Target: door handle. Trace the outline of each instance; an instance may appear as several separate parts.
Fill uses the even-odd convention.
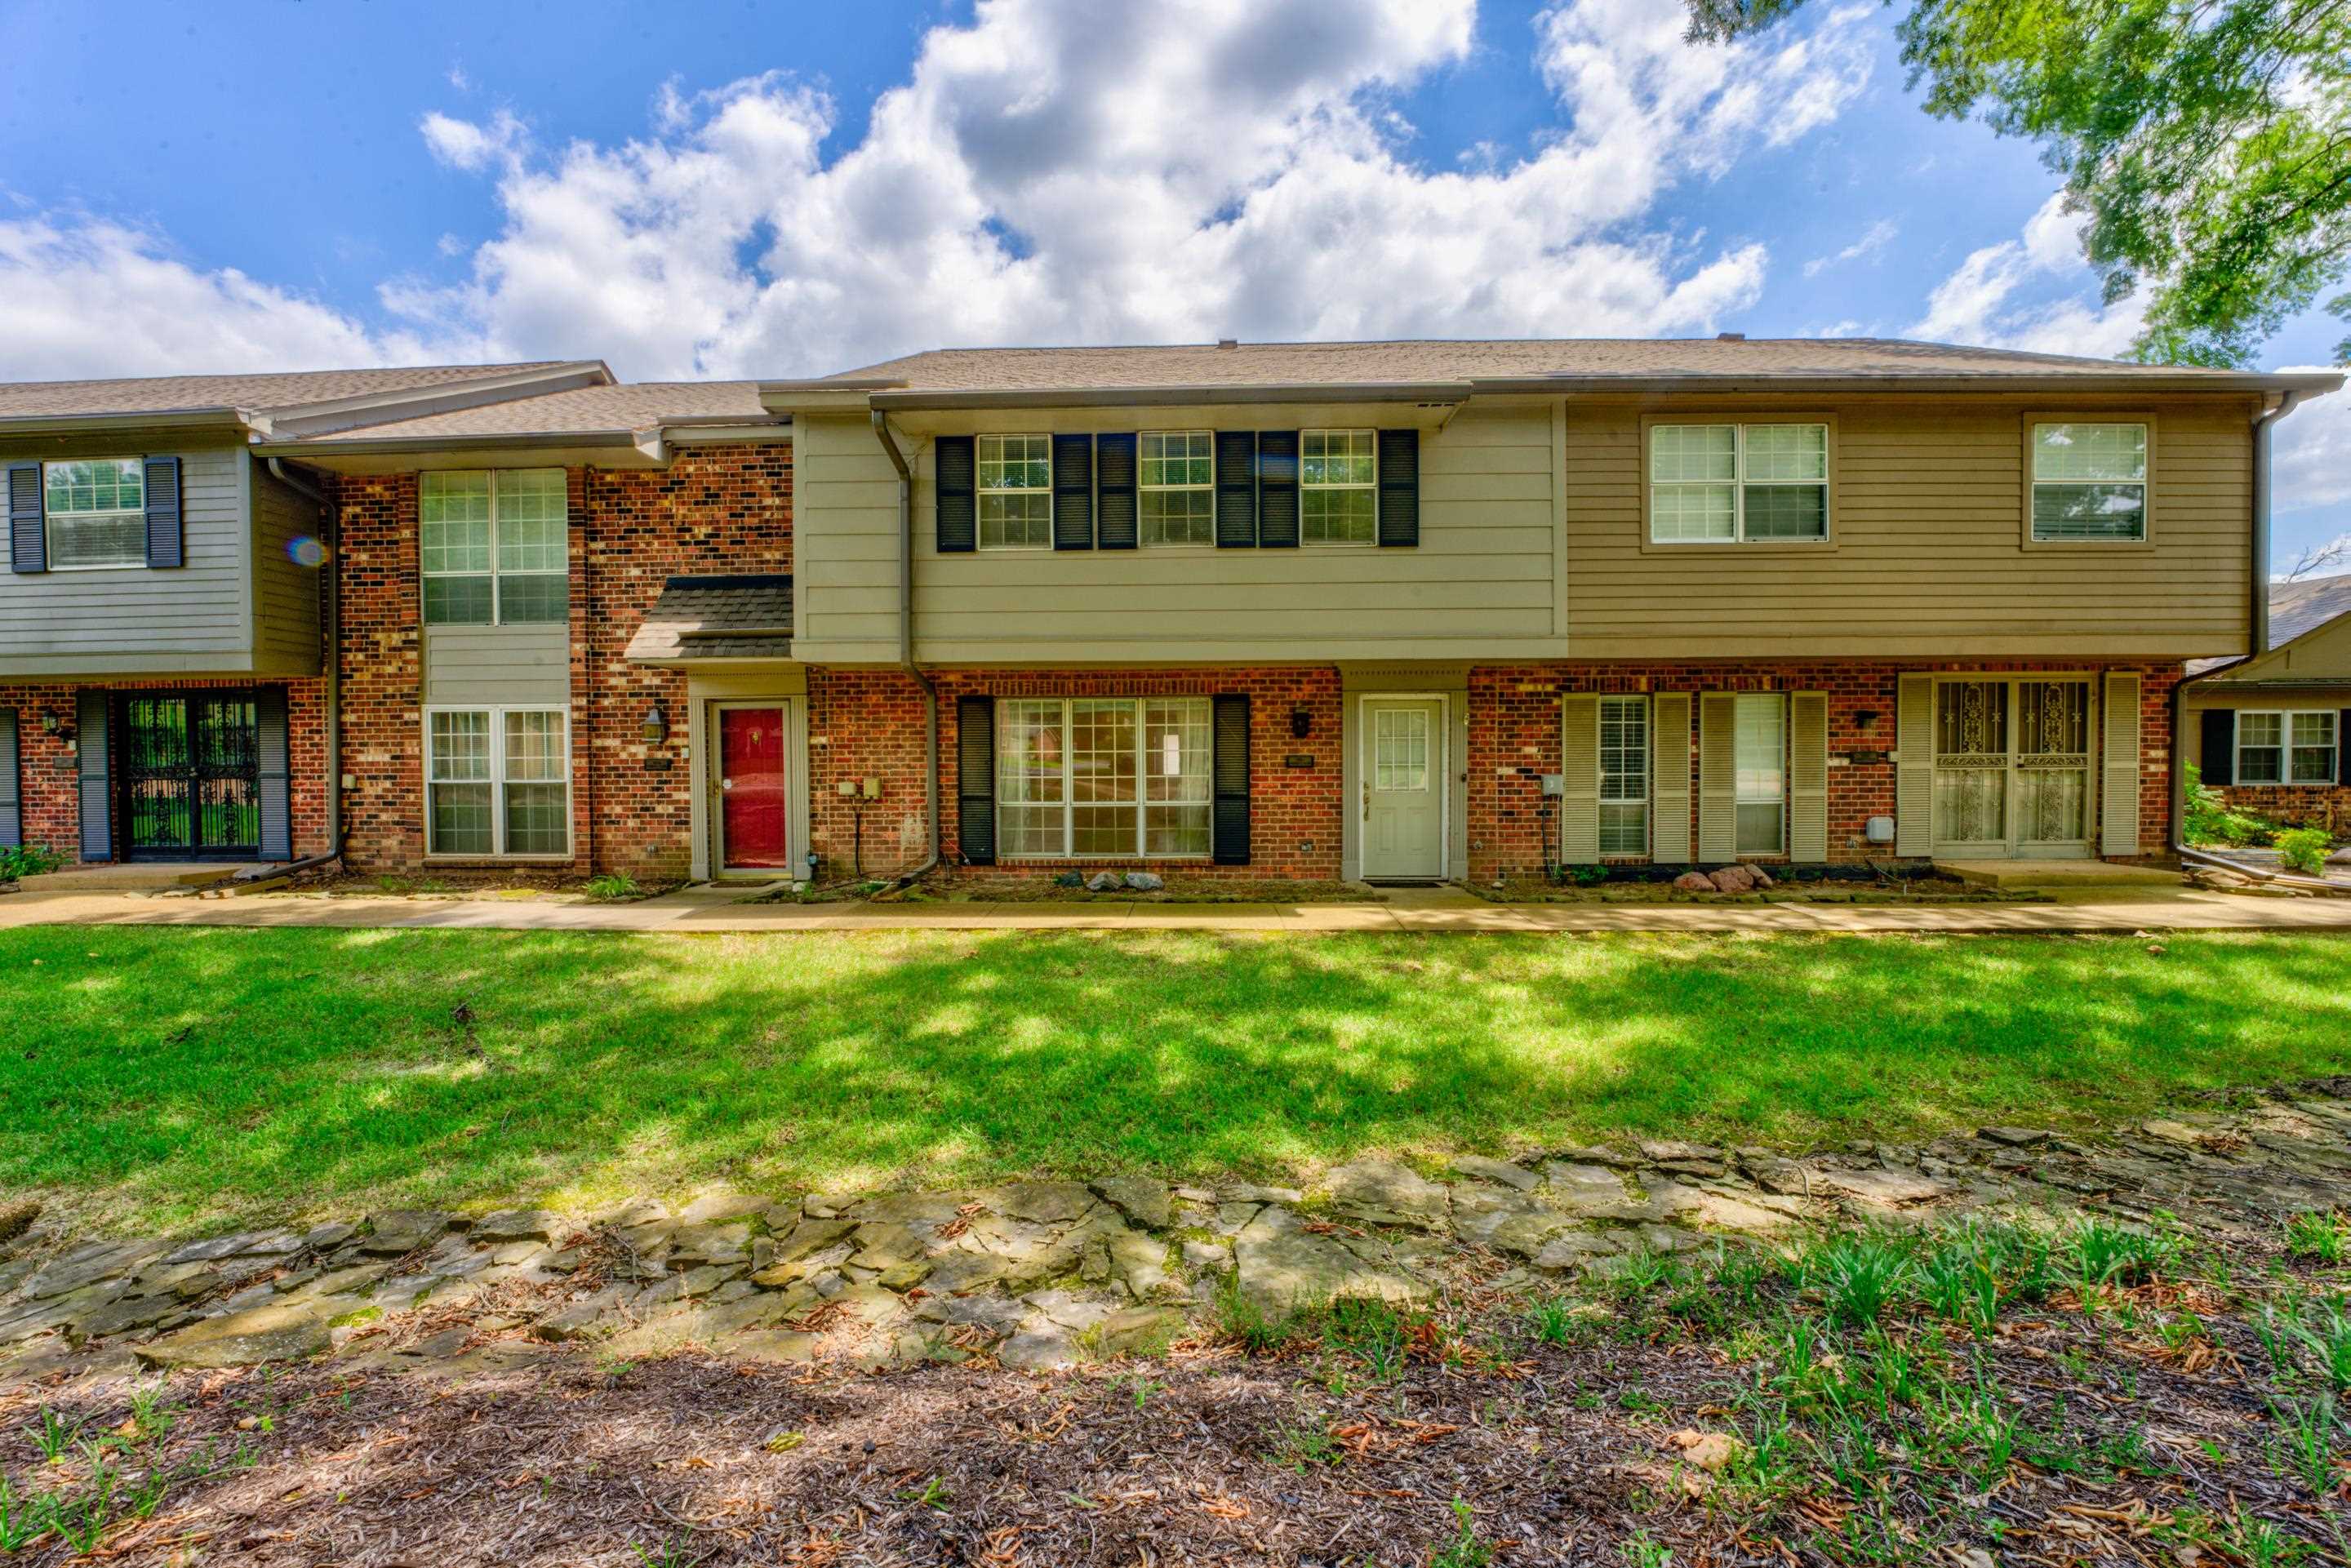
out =
[[[731,790],[735,781],[730,778],[721,778],[720,784],[722,790]]]

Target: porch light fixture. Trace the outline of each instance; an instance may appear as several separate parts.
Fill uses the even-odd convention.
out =
[[[1866,732],[1874,728],[1882,716],[1877,710],[1857,710],[1854,716],[1854,721],[1857,729]]]
[[[1293,707],[1290,715],[1290,726],[1291,736],[1301,739],[1311,736],[1312,726],[1311,713],[1303,705]]]
[[[53,712],[45,712],[41,718],[42,727],[47,734],[55,735],[59,732],[60,723],[58,716]]]
[[[649,705],[641,722],[641,734],[646,745],[653,747],[665,746],[669,734],[669,724],[661,704],[657,700]]]

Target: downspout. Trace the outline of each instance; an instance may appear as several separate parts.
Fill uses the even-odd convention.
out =
[[[915,868],[900,875],[899,885],[909,884],[938,865],[941,851],[939,717],[936,686],[914,661],[913,638],[914,525],[912,507],[914,479],[909,465],[890,431],[884,413],[876,409],[871,413],[872,430],[898,474],[899,569],[899,664],[921,687],[925,704],[926,817],[929,843],[927,857]]]
[[[2301,402],[2304,392],[2290,389],[2283,392],[2276,403],[2259,412],[2253,418],[2254,449],[2252,479],[2251,558],[2249,611],[2249,657],[2258,657],[2267,651],[2269,637],[2269,559],[2272,544],[2272,468],[2274,425]],[[2180,859],[2224,865],[2236,870],[2262,873],[2202,852],[2191,850],[2184,843],[2188,738],[2184,727],[2186,690],[2204,676],[2189,676],[2174,685],[2170,698],[2172,759],[2170,784],[2171,849]]]
[[[266,459],[269,475],[315,505],[320,516],[326,586],[322,705],[325,710],[327,791],[326,800],[331,848],[326,852],[236,876],[241,886],[273,881],[334,862],[343,853],[343,820],[341,801],[340,672],[340,643],[339,531],[336,510],[324,492],[287,472],[277,456]]]

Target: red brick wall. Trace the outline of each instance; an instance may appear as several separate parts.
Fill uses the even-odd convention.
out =
[[[2221,786],[2216,791],[2231,809],[2290,825],[2322,828],[2340,837],[2351,833],[2351,787],[2316,785]]]
[[[1134,696],[1245,694],[1251,697],[1251,864],[1222,867],[1192,859],[1149,863],[1187,874],[1336,878],[1341,856],[1342,695],[1333,669],[1278,667],[1132,671],[945,670],[930,672],[939,693],[943,852],[947,865],[958,865],[956,705],[962,696]],[[828,876],[849,874],[855,818],[852,803],[837,793],[839,781],[877,777],[883,780],[883,798],[863,807],[864,867],[871,875],[910,867],[925,854],[924,712],[919,685],[900,671],[819,670],[809,676],[812,840]],[[1059,859],[1005,862],[996,870],[1050,874],[1104,863],[1132,869],[1143,862],[1075,862]],[[1310,715],[1311,735],[1301,739],[1290,734],[1290,712],[1301,706]],[[1290,767],[1291,757],[1311,758],[1311,766]]]
[[[690,862],[691,771],[686,756],[688,716],[684,674],[629,664],[624,650],[669,575],[789,572],[791,565],[791,457],[787,444],[684,447],[667,470],[570,470],[569,479],[571,528],[569,643],[575,869],[665,879],[685,875]],[[415,476],[344,477],[336,487],[342,528],[345,770],[355,781],[346,801],[347,864],[362,871],[413,869],[423,862],[422,667]],[[668,743],[650,748],[642,738],[645,709],[658,700],[671,726]]]
[[[1935,665],[1828,662],[1727,665],[1536,665],[1473,667],[1469,679],[1469,862],[1471,877],[1537,873],[1556,855],[1556,805],[1541,794],[1541,775],[1562,768],[1558,696],[1568,692],[1820,691],[1828,694],[1830,755],[1896,749],[1897,678],[1905,673],[2081,669],[2078,664],[2014,661]],[[2106,665],[2142,674],[2140,852],[2159,855],[2169,844],[2170,690],[2181,676],[2179,665]],[[1890,763],[1855,764],[1829,769],[1828,830],[1831,862],[1857,862],[1872,852],[1849,845],[1871,815],[1895,814],[1895,767]],[[1690,787],[1695,811],[1697,716],[1693,708]],[[1865,731],[1857,716],[1865,710],[1879,716]]]
[[[318,678],[286,681],[225,678],[0,685],[0,708],[14,708],[18,716],[24,842],[51,849],[78,862],[79,831],[77,694],[83,689],[154,691],[282,686],[287,691],[291,812],[295,857],[322,853],[329,847],[325,804],[323,681]],[[52,734],[44,721],[53,716],[60,728]]]

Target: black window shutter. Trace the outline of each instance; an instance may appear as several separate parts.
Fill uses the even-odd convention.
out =
[[[255,693],[256,721],[256,776],[259,813],[259,854],[265,861],[289,861],[293,858],[290,810],[290,750],[287,695],[285,687],[261,687]]]
[[[2338,784],[2351,788],[2351,706],[2340,711],[2335,737],[2337,751]]]
[[[1092,487],[1093,438],[1085,434],[1056,435],[1051,442],[1053,547],[1059,551],[1093,549]]]
[[[1245,695],[1223,695],[1213,697],[1213,810],[1212,861],[1217,864],[1247,865],[1250,862],[1249,745],[1250,698]]]
[[[13,708],[0,708],[0,849],[22,845],[22,823],[18,716]]]
[[[980,866],[995,863],[997,848],[993,720],[994,698],[987,696],[963,696],[957,704],[957,765],[958,840],[965,862]]]
[[[17,573],[37,573],[47,570],[42,473],[41,465],[35,463],[10,465],[7,471],[12,568]]]
[[[2233,784],[2235,722],[2235,711],[2229,709],[2208,709],[2202,713],[2199,773],[2202,784],[2217,787]]]
[[[1419,433],[1417,429],[1381,430],[1377,435],[1378,543],[1384,547],[1417,545],[1419,526]]]
[[[151,568],[177,568],[183,565],[183,491],[181,460],[175,455],[146,457],[144,464],[146,525],[146,564]]]
[[[1299,432],[1291,431],[1258,433],[1259,486],[1259,544],[1265,548],[1296,548],[1300,541],[1299,456]]]
[[[936,549],[939,553],[969,553],[977,549],[976,442],[972,436],[940,436],[935,443],[935,495]]]
[[[78,792],[80,859],[86,862],[113,860],[111,821],[110,695],[104,690],[82,689],[77,693]]]
[[[1257,541],[1256,438],[1253,432],[1218,432],[1215,437],[1216,543],[1220,548],[1253,548]]]
[[[1137,434],[1103,434],[1096,437],[1097,540],[1102,549],[1133,549],[1138,542],[1137,483]]]

